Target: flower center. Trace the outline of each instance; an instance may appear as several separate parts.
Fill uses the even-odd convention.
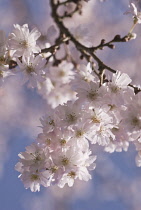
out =
[[[30,73],[34,72],[34,69],[32,65],[31,63],[31,65],[27,66],[26,70],[28,74],[32,74]]]
[[[22,41],[18,43],[20,44],[22,48],[28,48],[28,42],[25,40]]]
[[[40,177],[36,174],[31,174],[31,180],[34,181],[38,180],[39,178]]]
[[[133,117],[131,123],[133,126],[139,126],[140,125],[140,121],[137,117]]]
[[[112,93],[116,93],[119,92],[120,88],[116,86],[111,86],[110,88]]]
[[[60,142],[60,143],[62,146],[66,144],[66,140],[64,139],[63,138]]]
[[[87,97],[91,100],[95,100],[96,99],[98,94],[96,92],[91,90],[91,92],[88,92]]]
[[[33,154],[34,153],[30,153],[30,155],[31,155],[34,162],[36,163],[42,160],[42,159],[39,153],[37,152]]]
[[[72,114],[68,114],[67,117],[67,121],[70,123],[74,123],[76,120],[77,119],[75,114],[74,113]]]
[[[59,169],[57,168],[59,167],[55,166],[51,168],[51,172],[54,173]]]
[[[93,123],[100,123],[100,121],[96,116],[92,116],[92,117],[91,119]]]
[[[72,172],[68,173],[68,176],[72,177],[70,178],[75,178],[76,174],[74,171],[70,171]]]
[[[64,77],[65,76],[65,72],[62,70],[60,70],[59,73],[59,77]]]
[[[48,124],[51,125],[55,126],[54,120],[50,120]]]
[[[4,71],[0,70],[0,78],[3,78],[3,72]]]
[[[50,145],[51,143],[51,139],[47,138],[45,142],[46,142],[47,145]]]
[[[66,157],[64,157],[61,162],[62,162],[63,167],[64,166],[67,166],[69,163],[69,159]]]
[[[83,136],[84,132],[81,130],[77,130],[76,133],[76,137],[80,137]]]
[[[0,56],[0,65],[2,65],[6,64],[6,59],[2,56]]]

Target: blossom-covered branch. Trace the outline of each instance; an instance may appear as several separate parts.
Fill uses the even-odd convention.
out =
[[[39,191],[42,184],[45,187],[55,184],[62,188],[66,184],[71,187],[77,179],[87,181],[91,179],[91,170],[94,170],[96,166],[96,150],[92,151],[91,146],[93,144],[104,148],[105,152],[116,152],[127,151],[130,144],[134,144],[138,153],[136,160],[137,166],[141,166],[141,95],[138,88],[131,85],[132,80],[127,74],[111,68],[106,64],[97,56],[96,52],[107,47],[113,49],[116,42],[125,42],[131,40],[133,28],[123,37],[116,35],[111,41],[107,42],[103,39],[100,44],[94,47],[86,45],[80,41],[70,29],[65,25],[64,20],[71,17],[76,13],[82,14],[83,0],[74,0],[60,1],[50,0],[51,10],[51,14],[59,31],[58,39],[53,37],[56,33],[56,29],[53,25],[47,30],[47,35],[43,37],[36,27],[30,31],[27,24],[21,25],[15,24],[13,30],[7,38],[4,32],[0,30],[0,65],[1,63],[0,77],[2,84],[8,76],[16,76],[17,73],[21,73],[22,81],[21,83],[26,85],[30,88],[35,88],[47,102],[47,110],[43,117],[40,118],[42,131],[35,139],[34,143],[26,147],[26,151],[19,154],[19,161],[16,165],[16,170],[20,173],[19,177],[23,182],[26,189],[29,188],[34,192]],[[133,18],[138,18],[135,24],[139,23],[139,13],[135,10]],[[65,11],[70,4],[74,4],[74,9],[70,12]],[[63,15],[59,14],[59,7],[63,7]],[[108,75],[107,72],[114,73]]]

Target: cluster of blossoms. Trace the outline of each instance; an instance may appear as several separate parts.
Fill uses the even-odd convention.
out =
[[[114,74],[111,81],[106,83],[99,87],[99,81],[95,78],[89,65],[84,68],[84,66],[72,82],[72,86],[76,94],[76,101],[69,101],[63,105],[56,107],[53,111],[41,118],[43,133],[39,134],[35,143],[28,147],[25,152],[19,154],[20,160],[16,166],[16,169],[21,173],[20,177],[24,183],[26,188],[30,187],[32,191],[38,191],[40,185],[48,186],[53,182],[62,188],[67,182],[69,186],[73,185],[75,179],[87,181],[91,178],[89,171],[95,168],[95,164],[96,156],[91,156],[90,144],[97,144],[103,146],[105,150],[110,153],[116,151],[121,152],[122,150],[127,151],[130,141],[135,143],[135,145],[140,144],[141,114],[141,94],[135,95],[134,93],[134,89],[128,86],[131,80],[127,74],[118,72]],[[137,160],[137,164],[140,165],[141,159],[140,151]]]
[[[66,61],[63,61],[56,67],[51,66],[46,72],[46,79],[44,82],[40,83],[38,83],[38,91],[43,97],[43,98],[47,100],[48,104],[50,104],[52,108],[54,108],[58,106],[60,104],[62,104],[68,101],[68,100],[72,100],[75,96],[74,91],[73,92],[70,85],[71,79],[72,81],[74,77],[73,64]]]
[[[76,65],[71,60],[63,59],[56,65],[53,65],[57,60],[55,56],[55,51],[51,52],[43,53],[44,47],[50,50],[51,46],[47,40],[42,46],[39,40],[41,33],[35,28],[30,32],[27,24],[20,26],[16,24],[12,33],[6,38],[4,32],[0,30],[0,81],[3,82],[5,77],[16,74],[19,70],[23,75],[23,84],[27,83],[29,87],[36,88],[43,98],[47,98],[48,103],[51,107],[47,114],[41,118],[42,132],[38,136],[35,142],[26,148],[26,151],[19,154],[20,159],[16,166],[16,170],[20,173],[20,177],[26,188],[30,188],[32,192],[40,191],[40,185],[47,187],[52,184],[56,184],[60,187],[64,187],[66,183],[71,187],[76,179],[87,181],[91,178],[90,170],[94,170],[96,166],[95,162],[96,156],[92,155],[91,144],[103,146],[105,151],[111,153],[115,151],[119,152],[128,150],[129,142],[134,143],[138,152],[136,159],[137,166],[141,166],[141,98],[140,92],[135,96],[134,89],[131,85],[131,78],[126,74],[118,71],[113,75],[111,79],[105,80],[102,84],[100,77],[96,77],[92,68],[91,63]],[[134,20],[136,17],[136,23],[140,23],[140,15],[132,3],[131,5],[134,10]],[[19,66],[18,70],[12,69],[12,65]],[[8,70],[10,66],[12,70]]]
[[[3,83],[5,75],[5,73],[7,77],[11,73],[11,74],[15,74],[15,72],[13,71],[9,72],[9,67],[13,68],[11,67],[12,63],[13,65],[17,62],[20,68],[19,72],[21,71],[23,74],[23,84],[27,82],[28,82],[30,87],[36,87],[37,83],[38,82],[42,82],[44,79],[45,72],[44,71],[46,60],[44,59],[39,55],[38,54],[35,58],[35,53],[40,53],[40,49],[38,45],[37,47],[36,41],[40,36],[41,35],[39,31],[35,28],[30,33],[27,23],[22,26],[17,25],[19,24],[15,24],[13,32],[9,35],[8,40],[2,30],[0,34],[3,38],[2,43],[0,47],[1,57],[0,63],[1,67],[1,80]],[[9,64],[9,65],[5,65],[5,64]]]
[[[53,108],[65,102],[74,98],[74,93],[71,89],[69,83],[74,77],[73,64],[64,60],[59,66],[55,67],[48,65],[47,67],[47,59],[50,57],[51,53],[41,53],[42,48],[49,48],[50,46],[48,40],[43,41],[40,39],[41,33],[35,28],[30,32],[27,23],[22,26],[16,24],[12,33],[7,38],[3,31],[0,31],[0,64],[1,68],[0,73],[0,79],[1,85],[4,81],[5,77],[17,74],[18,72],[22,74],[22,79],[21,84],[27,84],[31,88],[37,88],[38,92],[42,95]],[[13,68],[12,67],[10,61],[14,65],[16,62],[19,68],[20,69],[13,70],[9,71],[9,67]],[[54,27],[49,27],[51,28],[50,33],[55,31]],[[47,33],[46,37],[49,35]]]

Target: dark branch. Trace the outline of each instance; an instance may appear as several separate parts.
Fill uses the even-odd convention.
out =
[[[116,73],[116,70],[113,69],[102,62],[94,53],[94,49],[92,48],[87,47],[83,45],[78,41],[75,38],[65,26],[62,20],[60,19],[58,13],[57,15],[58,4],[57,6],[54,2],[54,0],[50,0],[50,4],[52,9],[52,16],[54,20],[61,32],[65,34],[68,39],[73,42],[78,51],[80,51],[83,56],[86,60],[90,60],[90,56],[91,57],[98,63],[99,69],[100,71],[104,69],[106,69],[112,72],[112,73]]]

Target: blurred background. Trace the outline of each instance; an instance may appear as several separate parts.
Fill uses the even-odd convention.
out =
[[[46,189],[42,187],[40,192],[33,193],[29,190],[24,189],[22,182],[18,178],[18,172],[13,168],[18,161],[18,153],[24,151],[26,146],[32,143],[39,132],[41,132],[39,119],[46,111],[46,101],[38,94],[36,90],[29,89],[25,86],[21,86],[18,76],[14,76],[9,78],[0,89],[0,187],[0,209],[3,210],[104,210],[126,210],[141,210],[141,169],[136,167],[135,162],[135,158],[136,152],[134,147],[130,146],[128,152],[124,152],[111,154],[103,152],[103,150],[98,148],[94,148],[98,155],[97,162],[97,166],[92,175],[93,179],[88,182],[76,182],[73,188],[66,187],[62,189],[55,186]],[[83,16],[75,15],[71,20],[68,20],[68,27],[75,27],[82,25],[88,29],[89,39],[93,45],[98,45],[103,37],[107,41],[111,40],[115,35],[120,34],[122,37],[128,33],[132,25],[132,15],[124,15],[123,13],[128,10],[128,0],[108,0],[104,1],[96,0],[90,0],[90,3],[84,3]],[[28,22],[30,29],[36,27],[44,33],[46,33],[48,29],[53,23],[50,12],[49,0],[0,0],[0,15],[1,23],[0,30],[6,31],[7,35],[13,28],[13,24],[17,23],[21,25]],[[102,51],[98,51],[97,54],[105,63],[113,68],[129,74],[133,81],[132,84],[141,84],[141,25],[138,24],[134,32],[138,34],[136,39],[126,43],[120,43],[116,44],[116,48],[113,50],[106,48]]]

